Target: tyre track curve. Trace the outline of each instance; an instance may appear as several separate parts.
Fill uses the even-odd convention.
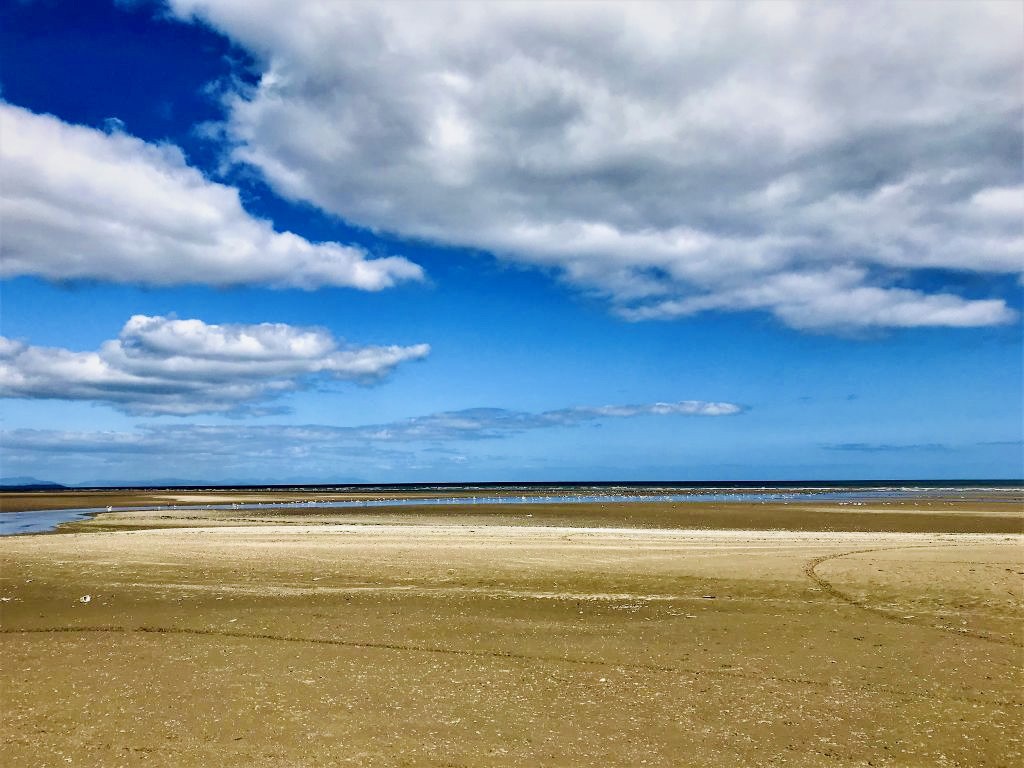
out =
[[[904,690],[882,685],[862,682],[856,686],[847,686],[840,682],[816,680],[806,678],[770,675],[734,669],[712,668],[698,668],[637,662],[620,662],[564,656],[537,655],[498,650],[485,650],[446,648],[413,644],[367,642],[333,638],[307,638],[276,634],[200,628],[143,626],[127,627],[112,625],[94,626],[63,626],[19,629],[13,628],[0,628],[0,635],[75,633],[88,633],[182,635],[334,646],[349,648],[501,659],[597,667],[622,670],[648,671],[686,675],[696,678],[707,677],[724,677],[757,682],[770,681],[837,691],[854,689],[908,700],[955,701],[981,705],[1011,708],[1024,708],[1023,701],[991,699],[958,694],[939,697],[928,693]]]
[[[942,624],[926,624],[921,621],[906,618],[888,609],[870,605],[867,601],[843,591],[817,573],[817,567],[826,562],[846,557],[863,554],[911,549],[955,548],[957,544],[921,544],[851,550],[813,558],[804,564],[804,574],[826,593],[848,604],[891,621],[909,626],[933,628],[958,637],[968,637],[997,644],[1024,648],[1024,642],[1011,638],[1000,637],[970,629],[950,627]]]

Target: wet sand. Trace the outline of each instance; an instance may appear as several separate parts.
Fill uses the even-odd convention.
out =
[[[404,524],[549,525],[606,527],[826,531],[874,531],[952,533],[1024,533],[1024,491],[1006,492],[975,492],[962,499],[956,492],[919,498],[902,498],[849,502],[823,502],[812,498],[768,503],[690,501],[684,502],[534,503],[530,504],[482,503],[446,507],[418,506],[331,509],[284,505],[314,499],[319,502],[373,500],[380,498],[368,493],[250,492],[245,493],[86,491],[0,493],[0,513],[57,509],[158,506],[162,509],[105,513],[87,522],[64,525],[62,531],[109,531],[161,527],[188,527],[199,525],[332,524],[337,523]],[[205,506],[235,503],[264,504],[262,509],[214,510]],[[388,493],[388,498],[414,499],[436,493]]]
[[[735,765],[1016,766],[1024,755],[1024,540],[1019,506],[934,500],[927,505],[879,504],[853,510],[835,505],[720,505],[630,509],[556,505],[488,509],[204,512],[198,509],[112,514],[67,526],[73,533],[0,538],[0,685],[4,765],[312,766]],[[770,514],[795,530],[735,530],[745,519],[763,523]]]

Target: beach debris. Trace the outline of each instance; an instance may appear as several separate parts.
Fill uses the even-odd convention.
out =
[[[79,598],[79,602],[86,604],[90,602],[92,598],[91,595],[87,594]]]
[[[10,602],[14,599],[13,598],[5,596],[6,597],[0,597],[0,602]]]
[[[702,599],[716,599],[716,596],[714,595],[702,595]]]

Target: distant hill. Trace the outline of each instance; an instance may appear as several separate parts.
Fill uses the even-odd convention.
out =
[[[0,478],[0,489],[7,490],[43,490],[63,488],[67,487],[51,481],[41,480],[37,478],[29,476],[16,476],[12,477]]]

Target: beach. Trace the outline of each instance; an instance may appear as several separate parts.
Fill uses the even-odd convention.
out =
[[[507,505],[389,510],[273,510],[204,510],[202,501],[178,496],[173,509],[104,514],[64,526],[58,533],[0,538],[2,733],[6,765],[363,765],[452,766],[1019,765],[1024,755],[1024,600],[1024,521],[1019,504],[945,498],[852,506],[817,502],[781,505]],[[123,493],[118,502],[152,503]]]

